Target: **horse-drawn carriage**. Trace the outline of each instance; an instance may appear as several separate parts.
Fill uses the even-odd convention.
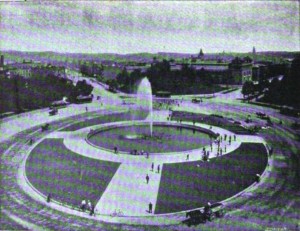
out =
[[[42,132],[48,130],[50,125],[48,124],[50,123],[46,123],[46,124],[41,126],[41,130]]]
[[[211,205],[209,204],[202,209],[198,209],[190,211],[186,213],[186,218],[189,218],[185,220],[182,222],[190,227],[192,225],[196,225],[202,223],[206,223],[206,221],[212,221],[213,219],[222,217],[224,214],[224,209],[223,204],[218,202]]]

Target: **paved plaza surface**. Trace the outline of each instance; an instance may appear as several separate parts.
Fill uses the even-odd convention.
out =
[[[76,216],[70,220],[80,217],[75,223],[83,227],[85,219],[94,220],[100,220],[105,222],[135,224],[150,224],[154,225],[165,224],[177,224],[182,220],[182,215],[166,215],[166,217],[156,216],[155,212],[160,182],[164,164],[192,162],[202,160],[198,150],[192,150],[186,153],[175,153],[159,155],[150,155],[148,159],[144,156],[136,156],[125,154],[115,154],[110,151],[95,147],[89,144],[85,138],[92,129],[96,129],[102,125],[95,125],[72,131],[55,130],[39,136],[39,129],[32,130],[31,135],[37,134],[36,144],[19,152],[14,160],[18,165],[18,179],[13,181],[26,193],[18,199],[18,195],[22,195],[22,192],[7,194],[7,198],[17,204],[24,203],[29,200],[28,195],[34,200],[30,202],[46,205],[50,210],[46,212],[44,218],[53,211],[61,211],[69,216]],[[120,166],[109,183],[100,199],[96,204],[95,209],[100,215],[93,217],[89,215],[55,203],[47,204],[44,198],[24,180],[25,162],[32,149],[39,143],[46,139],[56,139],[63,138],[63,142],[66,148],[81,156],[120,163]],[[103,87],[94,82],[94,95],[101,95],[101,102],[95,101],[89,104],[73,105],[60,109],[58,115],[51,117],[48,113],[48,108],[3,119],[1,123],[1,134],[0,141],[9,146],[2,146],[5,164],[10,159],[6,156],[15,151],[26,145],[14,144],[10,137],[19,137],[24,130],[29,130],[42,124],[63,121],[71,116],[82,115],[81,120],[84,118],[91,119],[97,116],[117,112],[127,112],[129,108],[122,104],[122,100],[117,95],[106,92]],[[241,96],[240,89],[231,93],[225,94],[220,93],[200,104],[193,104],[188,96],[179,98],[180,106],[174,106],[174,109],[205,114],[220,113],[229,114],[231,118],[243,120],[250,114],[254,118],[254,112],[263,110],[268,113],[272,112],[272,118],[279,118],[284,119],[285,123],[290,123],[291,119],[280,115],[272,109],[268,109],[246,105],[240,101]],[[195,126],[211,130],[224,138],[225,134],[232,137],[236,135],[236,140],[229,145],[225,142],[221,142],[221,148],[227,150],[222,155],[226,155],[235,150],[244,142],[251,143],[266,143],[270,136],[264,133],[260,135],[238,135],[219,127],[196,122]],[[42,223],[31,222],[39,217],[27,219],[8,207],[1,206],[4,215],[28,229],[38,230],[46,224]],[[170,123],[178,123],[167,120],[169,112],[165,110],[155,110],[154,115],[154,121]],[[225,220],[215,224],[211,223],[211,227],[222,227],[226,229],[230,224]],[[217,147],[214,142],[209,158],[217,158]],[[295,142],[285,141],[289,142],[290,146],[299,150],[299,144]],[[289,203],[291,208],[300,203],[292,198]],[[228,217],[232,222],[240,216],[232,211],[233,218]],[[153,205],[153,213],[149,214],[148,207],[150,201]],[[159,174],[156,168],[152,172],[151,163],[155,163],[155,167],[160,166]],[[248,211],[251,207],[240,204],[240,208]],[[78,122],[70,120],[66,122],[64,126]],[[251,200],[252,190],[245,194]],[[276,134],[271,139],[279,139],[280,134]],[[148,173],[150,179],[148,185],[145,178]],[[291,218],[291,224],[295,224],[295,216]],[[285,189],[276,187],[283,194]],[[183,124],[193,125],[192,123],[183,121]],[[58,219],[53,215],[49,215],[53,220]],[[109,230],[109,225],[101,228]],[[44,213],[38,209],[35,213]],[[92,227],[94,223],[86,223]],[[294,214],[287,211],[287,215]],[[117,211],[118,215],[112,216]],[[61,227],[58,222],[56,227]],[[210,146],[205,148],[210,150]],[[277,129],[285,129],[280,127]]]

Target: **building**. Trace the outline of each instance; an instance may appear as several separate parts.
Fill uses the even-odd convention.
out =
[[[47,65],[42,65],[36,66],[32,68],[31,69],[31,75],[33,76],[37,76],[41,75],[42,76],[55,76],[63,78],[66,78],[66,68],[62,66],[58,67],[59,66],[53,66],[49,64]]]
[[[263,80],[267,78],[267,66],[263,64],[255,64],[254,66],[253,64],[252,71],[252,80],[255,81],[259,81]]]
[[[25,78],[30,78],[31,76],[31,72],[32,68],[36,66],[36,63],[31,62],[27,62],[23,61],[22,63],[15,63],[7,65],[7,69],[8,69],[11,75],[17,75],[21,76]]]
[[[231,84],[242,84],[247,81],[251,81],[252,79],[252,63],[245,62],[241,59],[237,57],[229,64],[229,69],[231,77],[233,83]]]

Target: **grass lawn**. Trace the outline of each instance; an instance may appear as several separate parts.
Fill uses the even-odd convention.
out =
[[[164,164],[162,174],[157,202],[155,212],[156,214],[176,212],[204,206],[209,202],[214,203],[230,197],[241,191],[250,185],[255,181],[255,175],[263,172],[267,163],[267,154],[265,146],[259,143],[243,143],[238,149],[227,155],[213,159],[208,162],[196,161],[192,162],[169,164]]]
[[[89,137],[89,141],[95,145],[109,149],[113,149],[113,147],[118,147],[118,151],[124,151],[129,152],[135,149],[139,151],[143,150],[152,153],[160,153],[181,151],[185,151],[195,149],[200,149],[206,145],[210,145],[210,137],[207,133],[200,131],[195,130],[188,128],[180,128],[176,126],[163,126],[154,124],[153,129],[153,137],[147,137],[135,139],[130,139],[126,138],[126,135],[131,134],[140,134],[149,135],[150,131],[149,125],[131,126],[117,127],[105,130],[95,134],[93,136]]]
[[[97,160],[82,156],[71,151],[66,148],[63,143],[63,139],[46,139],[35,147],[29,156],[26,163],[26,173],[28,178],[32,185],[45,195],[51,193],[53,199],[77,207],[80,205],[82,199],[86,199],[91,201],[95,205],[100,198],[119,166],[119,163]]]

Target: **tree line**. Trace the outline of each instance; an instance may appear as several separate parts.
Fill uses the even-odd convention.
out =
[[[64,99],[62,97],[67,97],[68,101],[72,103],[76,102],[76,97],[80,95],[90,95],[93,89],[91,85],[87,84],[85,80],[81,81],[78,81],[76,85],[74,86],[72,81],[64,78],[59,77],[53,74],[45,75],[32,75],[32,77],[28,79],[23,77],[19,75],[14,75],[10,78],[0,78],[0,100],[1,104],[0,109],[0,113],[8,112],[10,111],[17,112],[21,112],[25,110],[30,110],[42,108],[50,106],[51,102]]]
[[[143,74],[139,69],[137,69],[130,73],[128,73],[125,67],[122,72],[117,75],[116,81],[111,82],[115,87],[119,87],[122,91],[129,92],[133,92],[135,87],[134,84],[140,79],[147,76],[152,86],[152,91],[155,93],[159,91],[165,91],[169,92],[173,94],[189,94],[210,93],[215,91],[219,87],[214,85],[214,79],[210,76],[208,72],[203,69],[199,70],[195,70],[187,64],[183,64],[180,70],[171,70],[171,66],[169,61],[165,60],[153,63]]]

